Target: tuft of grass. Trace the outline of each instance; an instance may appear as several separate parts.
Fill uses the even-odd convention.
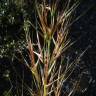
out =
[[[66,59],[66,54],[67,50],[77,41],[72,42],[70,37],[69,36],[70,28],[70,24],[72,24],[73,20],[73,14],[75,10],[78,6],[80,4],[79,0],[75,0],[74,3],[70,0],[64,1],[65,3],[64,8],[61,9],[63,10],[59,10],[58,6],[60,6],[59,4],[60,0],[58,0],[54,1],[49,4],[45,1],[47,0],[43,0],[40,4],[37,0],[37,2],[35,2],[36,7],[36,13],[35,17],[36,23],[34,26],[29,20],[25,20],[24,23],[24,28],[26,36],[26,38],[28,53],[30,60],[30,62],[27,62],[27,60],[23,59],[26,61],[26,64],[29,69],[32,73],[33,81],[33,86],[32,90],[31,88],[27,86],[29,93],[33,96],[61,96],[62,90],[63,92],[62,88],[64,83],[70,77],[76,66],[79,62],[82,56],[85,52],[86,50],[83,52],[70,63],[64,59]],[[71,96],[75,92],[78,85],[79,84],[75,83],[70,91],[67,95],[67,96]],[[32,26],[35,30],[30,32],[29,27]],[[34,38],[34,33],[35,35],[36,38]],[[34,89],[35,87],[35,91]]]

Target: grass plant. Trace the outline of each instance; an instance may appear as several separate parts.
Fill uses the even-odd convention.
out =
[[[63,87],[64,82],[70,77],[76,66],[79,62],[82,56],[85,52],[86,50],[84,51],[71,62],[69,63],[67,58],[67,62],[66,60],[66,56],[67,50],[77,41],[72,42],[69,34],[70,32],[70,27],[72,23],[73,21],[74,23],[73,17],[74,15],[73,14],[76,9],[80,3],[79,0],[74,0],[74,2],[71,0],[61,1],[64,2],[64,7],[60,9],[58,8],[61,7],[60,2],[59,4],[60,0],[53,0],[52,2],[48,3],[47,0],[43,0],[41,3],[36,0],[35,3],[36,14],[35,15],[35,25],[30,22],[29,20],[25,20],[24,23],[24,29],[26,36],[26,41],[27,45],[26,47],[28,50],[28,55],[30,59],[30,60],[28,63],[27,60],[23,58],[26,62],[26,66],[28,67],[32,74],[33,79],[32,81],[33,83],[32,88],[31,88],[27,86],[27,88],[31,96],[73,96],[74,92],[75,92],[78,85],[75,81],[75,83],[69,93],[62,95]],[[30,25],[33,29],[35,29],[30,31]]]

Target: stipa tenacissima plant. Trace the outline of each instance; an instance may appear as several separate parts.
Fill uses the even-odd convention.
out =
[[[54,1],[49,4],[45,0],[41,3],[35,2],[36,6],[36,13],[35,17],[36,21],[36,26],[31,23],[30,21],[26,20],[24,22],[24,28],[26,35],[27,47],[30,60],[30,62],[26,62],[27,67],[31,70],[33,79],[33,89],[28,88],[29,91],[32,96],[61,96],[63,83],[69,78],[75,68],[75,67],[79,62],[81,57],[84,53],[86,50],[78,56],[75,60],[70,63],[65,61],[66,51],[71,46],[75,43],[70,41],[72,40],[69,38],[69,34],[70,30],[69,28],[73,21],[72,18],[72,14],[78,6],[80,2],[77,0],[73,3],[72,0],[68,0],[64,3],[64,7],[62,10],[57,7],[59,6],[60,8],[59,1],[59,0]],[[70,91],[67,95],[67,96],[71,96],[75,92],[77,85],[78,84],[72,84],[74,85]],[[31,26],[36,30],[29,33],[29,26]],[[36,35],[35,37],[34,39],[34,34]],[[31,64],[28,64],[29,63]]]

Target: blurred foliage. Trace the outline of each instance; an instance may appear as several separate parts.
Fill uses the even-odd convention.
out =
[[[12,93],[10,92],[5,91],[3,94],[3,96],[12,96]]]
[[[14,50],[15,49],[19,47],[25,42],[24,39],[25,38],[24,35],[23,25],[24,19],[28,19],[32,20],[33,11],[32,8],[29,8],[34,6],[33,5],[33,1],[30,0],[26,1],[28,0],[23,1],[25,0],[0,0],[0,57],[7,56],[11,56],[13,54]],[[20,44],[21,42],[22,44]],[[29,5],[30,3],[30,6]]]

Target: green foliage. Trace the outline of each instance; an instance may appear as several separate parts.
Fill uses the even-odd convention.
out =
[[[3,96],[13,96],[11,91],[9,92],[5,91],[3,94]]]
[[[2,0],[4,1],[0,1],[0,57],[7,56],[7,57],[12,56],[12,54],[18,45],[18,41],[19,43],[21,42],[21,43],[24,42],[24,35],[22,25],[23,27],[23,13],[21,9],[21,8],[18,7],[15,3],[15,2],[10,1],[12,0],[4,0],[6,1]],[[20,41],[22,40],[22,42]]]

